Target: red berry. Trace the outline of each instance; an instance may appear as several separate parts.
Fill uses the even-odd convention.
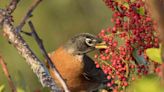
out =
[[[128,86],[128,83],[126,81],[122,84],[125,86]]]
[[[96,64],[96,68],[100,68],[99,64]]]

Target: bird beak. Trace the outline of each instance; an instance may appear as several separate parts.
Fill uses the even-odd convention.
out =
[[[95,45],[96,50],[97,49],[106,49],[107,47],[107,45],[105,41],[102,42]]]

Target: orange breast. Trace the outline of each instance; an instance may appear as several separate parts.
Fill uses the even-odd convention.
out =
[[[68,85],[71,92],[91,92],[89,91],[96,88],[100,85],[97,83],[91,82],[85,79],[83,75],[82,74],[84,69],[84,65],[83,61],[79,61],[79,59],[74,56],[70,54],[61,47],[61,48],[58,49],[54,52],[50,54],[50,57],[53,63],[56,67],[62,76],[66,81],[67,85]],[[56,83],[61,87],[60,83],[59,82],[56,78],[52,71],[51,70],[50,68],[50,72]]]
[[[80,82],[81,75],[83,71],[83,66],[84,68],[83,62],[78,60],[76,57],[67,52],[62,48],[60,48],[58,49],[54,52],[50,54],[50,57],[53,62],[58,70],[62,76],[66,81],[69,86],[70,87],[74,87],[79,86],[81,81]],[[77,85],[74,85],[75,84]]]

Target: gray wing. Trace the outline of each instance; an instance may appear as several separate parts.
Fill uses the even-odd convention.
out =
[[[107,79],[107,75],[105,74],[101,68],[96,68],[96,66],[94,62],[91,58],[86,55],[85,54],[83,58],[84,66],[84,74],[83,74],[85,78],[91,81],[99,82],[100,83],[105,83],[110,81]]]

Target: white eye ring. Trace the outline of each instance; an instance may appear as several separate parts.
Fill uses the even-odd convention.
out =
[[[94,42],[93,44],[92,39],[88,38],[87,37],[85,41],[87,45],[92,47],[93,45],[94,47]]]

